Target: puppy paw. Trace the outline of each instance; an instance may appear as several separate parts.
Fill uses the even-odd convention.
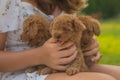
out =
[[[47,67],[37,72],[39,75],[44,75],[52,73],[52,69],[51,69]]]
[[[79,73],[79,69],[77,68],[71,67],[67,69],[66,72],[68,75],[73,75]]]

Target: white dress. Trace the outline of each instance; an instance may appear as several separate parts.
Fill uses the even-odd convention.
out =
[[[20,0],[0,0],[0,33],[7,32],[8,34],[6,45],[6,50],[11,51],[18,51],[30,49],[30,48],[27,44],[27,43],[22,42],[20,38],[20,36],[23,30],[22,27],[23,29],[23,22],[28,15],[38,13],[41,15],[42,15],[50,20],[52,20],[54,17],[51,15],[47,15],[43,13],[43,12],[39,10],[35,7],[30,4],[25,2],[21,2]],[[0,80],[46,80],[44,79],[48,76],[46,75],[40,75],[40,76],[35,73],[37,72],[31,73],[25,73],[24,70],[20,70],[22,71],[12,72],[5,72],[7,73],[0,72]]]

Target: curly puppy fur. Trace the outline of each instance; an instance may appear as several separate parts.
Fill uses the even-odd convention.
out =
[[[99,36],[101,31],[100,30],[100,25],[99,21],[95,19],[90,16],[89,16],[82,15],[78,16],[78,18],[81,22],[82,20],[83,25],[84,24],[86,28],[86,31],[85,29],[82,35],[82,37],[81,44],[80,44],[82,48],[83,49],[91,45],[92,45],[92,41],[91,41],[94,35]],[[86,63],[89,67],[93,65],[94,63],[95,65],[95,63],[91,61],[91,58],[95,57],[93,56],[88,56],[90,57],[85,57],[85,61]]]

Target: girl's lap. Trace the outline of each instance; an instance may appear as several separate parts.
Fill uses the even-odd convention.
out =
[[[73,76],[69,76],[64,73],[62,73],[52,74],[47,77],[46,80],[120,80],[119,75],[120,71],[120,67],[119,66],[107,65],[97,64],[95,65],[90,68],[90,72],[82,72],[77,74]]]
[[[75,75],[71,76],[66,75],[66,73],[58,73],[49,75],[46,79],[47,80],[116,80],[116,79],[109,75],[95,72],[82,72]]]
[[[9,73],[8,75],[6,74],[7,75],[3,77],[5,78],[1,80],[22,80],[20,79],[24,80],[28,79],[26,80],[117,80],[115,79],[120,80],[119,75],[120,71],[120,67],[118,66],[107,65],[103,65],[97,64],[90,68],[90,72],[82,72],[72,76],[69,76],[65,73],[59,73],[51,74],[47,76],[47,75],[45,76],[41,75],[41,76],[35,74],[37,73],[33,73],[25,74],[24,72],[20,72],[10,75]],[[112,77],[113,75],[114,77],[114,78]],[[8,76],[9,74],[9,78]],[[44,79],[45,78],[47,79]]]

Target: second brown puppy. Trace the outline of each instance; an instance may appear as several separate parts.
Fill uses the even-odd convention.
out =
[[[96,35],[97,36],[99,36],[101,32],[100,28],[100,24],[98,20],[93,18],[94,17],[82,15],[79,15],[78,18],[81,22],[82,20],[83,25],[84,24],[86,28],[86,31],[85,29],[82,35],[82,37],[81,44],[80,44],[82,48],[82,50],[86,48],[87,47],[91,46],[92,44],[93,37]],[[97,55],[94,55],[92,56],[85,57],[85,61],[88,67],[90,67],[96,63],[90,60],[95,56]]]

